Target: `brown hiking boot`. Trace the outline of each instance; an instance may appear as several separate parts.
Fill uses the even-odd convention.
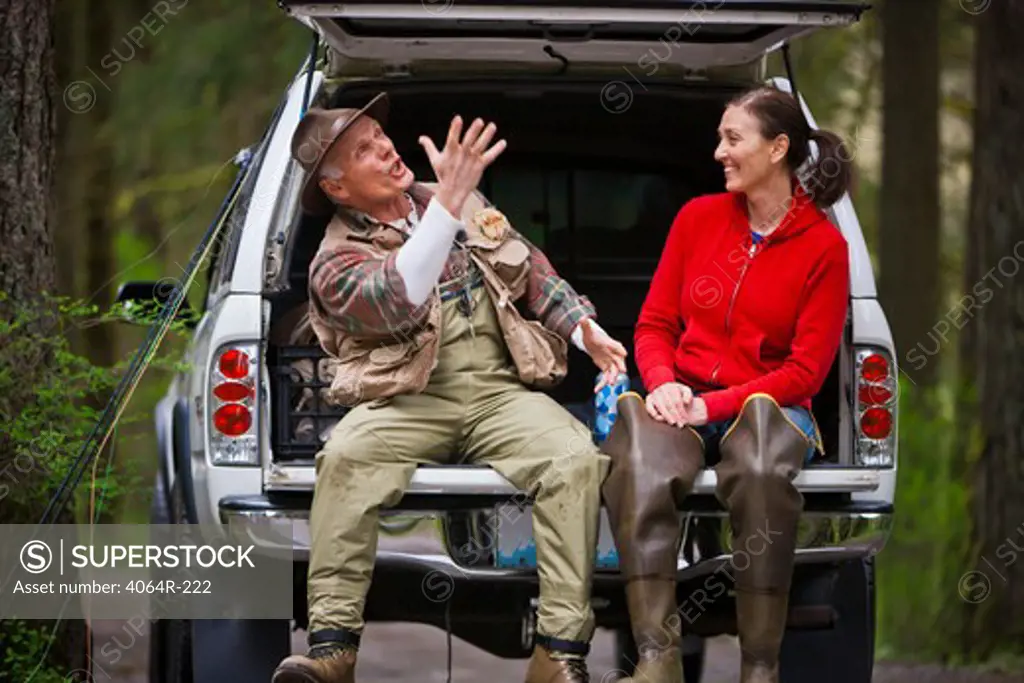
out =
[[[585,656],[576,654],[568,654],[549,650],[536,644],[527,671],[525,683],[590,683],[590,678],[587,667]]]
[[[355,671],[357,656],[355,647],[347,645],[328,644],[312,646],[307,654],[291,655],[283,660],[273,674],[272,683],[355,683]]]

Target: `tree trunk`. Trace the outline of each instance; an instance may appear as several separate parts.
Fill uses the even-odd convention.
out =
[[[939,2],[907,2],[903,0],[888,0],[882,5],[883,73],[883,147],[879,223],[880,263],[880,298],[886,309],[903,368],[917,385],[931,384],[937,376],[938,356],[945,346],[948,333],[939,321],[940,272],[939,267],[940,218],[939,213]]]
[[[113,146],[114,133],[110,120],[114,95],[107,82],[110,78],[102,80],[105,74],[99,73],[94,104],[89,111],[80,115],[87,117],[88,134],[84,161],[88,166],[88,174],[85,181],[83,214],[85,221],[85,236],[83,242],[85,257],[85,293],[87,298],[104,310],[113,303],[114,283],[110,282],[116,271],[112,220],[114,159]],[[101,65],[114,48],[127,55],[125,43],[115,43],[115,30],[119,22],[114,4],[103,0],[91,0],[91,7],[86,16],[87,65]],[[82,332],[86,355],[94,365],[113,366],[117,356],[115,327],[110,324],[89,326]]]
[[[1024,357],[1021,352],[1024,335],[1024,273],[1019,273],[1024,263],[1024,100],[1024,44],[1018,30],[1024,23],[1024,0],[1006,0],[992,4],[977,17],[979,31],[976,43],[976,139],[969,236],[976,241],[973,251],[976,261],[969,270],[978,276],[965,286],[976,307],[973,323],[976,333],[968,347],[975,355],[964,365],[976,369],[979,401],[976,418],[981,430],[981,452],[975,470],[972,501],[974,537],[978,543],[973,569],[961,581],[961,593],[974,613],[966,647],[982,657],[1004,648],[1020,652],[1024,638],[1024,560],[1024,504],[1024,384]]]
[[[54,68],[54,36],[55,0],[0,0],[0,246],[0,290],[8,299],[0,302],[0,316],[9,320],[15,306],[33,306],[41,294],[54,292],[55,274],[51,196],[53,191],[57,106],[61,96],[56,84]],[[85,668],[85,625],[79,621],[64,621],[56,632],[57,638],[47,657],[53,670],[61,673]],[[11,519],[11,508],[0,505],[0,523],[22,523],[35,520]],[[12,455],[0,438],[0,463],[11,463]],[[53,628],[52,624],[29,624],[48,634]],[[0,642],[0,662],[8,651],[8,643]],[[27,406],[10,404],[13,414],[18,414]],[[66,518],[58,521],[70,523],[72,519]]]
[[[55,273],[51,227],[51,196],[56,128],[54,60],[52,29],[54,0],[0,0],[0,79],[0,224],[0,289],[13,302],[27,301],[41,292],[53,290]],[[0,314],[6,315],[10,309],[0,300]]]
[[[57,268],[57,291],[64,295],[75,297],[81,295],[83,265],[81,237],[84,231],[82,216],[82,196],[89,169],[85,150],[88,140],[88,118],[79,114],[76,97],[88,97],[88,91],[83,86],[73,85],[69,95],[72,106],[64,109],[58,128],[57,166],[62,169],[61,179],[56,188],[56,216],[54,222],[54,237]],[[56,56],[56,70],[58,81],[65,84],[77,84],[82,77],[82,65],[86,63],[88,5],[80,0],[57,0],[56,42],[59,47]],[[70,340],[77,348],[81,336],[73,329],[68,331]],[[82,99],[82,105],[86,104],[89,99]]]

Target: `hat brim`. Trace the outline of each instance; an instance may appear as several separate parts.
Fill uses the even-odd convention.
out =
[[[382,127],[386,125],[389,111],[389,101],[386,93],[382,92],[373,98],[343,125],[325,147],[314,165],[309,172],[303,186],[301,196],[301,207],[307,213],[315,215],[326,215],[334,212],[334,203],[321,189],[318,181],[320,169],[325,158],[343,134],[347,130],[365,114],[378,121]]]

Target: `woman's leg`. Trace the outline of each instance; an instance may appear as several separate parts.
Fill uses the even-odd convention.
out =
[[[788,406],[782,408],[783,413],[803,432],[811,444],[809,445],[805,459],[805,464],[811,461],[816,453],[820,442],[820,435],[818,431],[816,423],[811,414],[807,409],[800,406]]]
[[[792,482],[807,459],[809,441],[804,430],[767,394],[755,394],[747,399],[739,415],[719,444],[721,461],[717,466],[717,496],[728,511],[733,533],[733,553],[744,553],[744,563],[734,562],[738,634],[742,653],[741,683],[778,683],[778,653],[785,630],[798,524],[803,507],[803,498]]]
[[[626,594],[632,629],[639,655],[636,672],[624,682],[677,683],[682,680],[680,644],[680,621],[676,600],[677,562],[682,526],[678,505],[691,490],[696,477],[703,465],[702,439],[690,428],[680,429],[655,420],[648,415],[642,397],[630,391],[618,400],[616,423],[601,449],[612,459],[610,473],[601,488],[619,556],[620,570],[626,581]]]

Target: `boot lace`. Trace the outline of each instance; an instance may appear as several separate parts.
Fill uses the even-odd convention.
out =
[[[567,670],[573,683],[590,683],[590,679],[585,658],[576,656],[561,656],[556,659],[564,664]]]
[[[566,664],[575,681],[579,683],[589,683],[590,679],[586,664],[586,660],[581,658],[571,658],[566,660]]]
[[[351,646],[339,643],[325,643],[327,644],[316,645],[309,649],[307,656],[315,660],[326,659],[341,655],[348,651],[355,650]]]

